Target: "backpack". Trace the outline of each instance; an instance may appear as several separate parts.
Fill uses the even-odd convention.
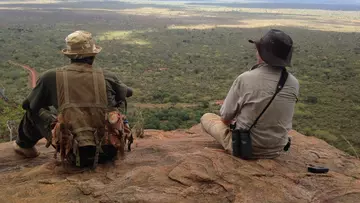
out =
[[[101,69],[95,69],[87,65],[78,65],[72,64],[56,70],[57,96],[58,100],[59,112],[55,125],[52,131],[51,143],[56,149],[54,157],[57,158],[57,154],[60,154],[62,163],[66,161],[79,167],[84,165],[83,160],[92,160],[93,168],[96,168],[99,161],[99,156],[103,154],[103,149],[110,147],[116,152],[112,159],[117,159],[118,152],[122,158],[124,156],[125,140],[132,138],[131,132],[128,124],[125,122],[126,118],[117,109],[108,107],[105,78]],[[90,154],[91,156],[85,159],[81,156]],[[90,149],[94,149],[95,153],[90,153]]]

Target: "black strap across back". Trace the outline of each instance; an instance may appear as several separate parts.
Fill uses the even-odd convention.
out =
[[[271,99],[257,118],[256,119],[249,129],[249,131],[256,125],[258,121],[268,108],[278,93],[281,91],[285,84],[288,77],[288,73],[286,69],[287,68],[283,68],[283,69],[281,73],[280,79],[277,85],[276,90],[274,94]]]

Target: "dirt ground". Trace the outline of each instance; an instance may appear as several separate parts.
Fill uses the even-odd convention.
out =
[[[275,160],[266,160],[246,161],[235,158],[223,152],[218,144],[209,136],[203,133],[198,125],[191,129],[168,132],[149,130],[145,131],[145,138],[136,140],[133,151],[128,153],[124,160],[119,160],[112,164],[100,165],[95,171],[87,170],[76,170],[72,168],[65,168],[53,159],[53,149],[44,148],[44,141],[39,142],[37,146],[41,152],[40,156],[34,159],[24,159],[12,152],[11,143],[0,144],[0,202],[8,203],[17,202],[79,202],[157,202],[251,202],[312,202],[316,203],[357,202],[360,197],[360,161],[338,150],[319,139],[304,136],[292,131],[293,143],[291,150]],[[318,166],[326,166],[330,168],[330,173],[319,175],[308,173],[306,167],[311,164]]]

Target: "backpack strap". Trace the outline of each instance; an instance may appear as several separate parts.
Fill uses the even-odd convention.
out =
[[[93,165],[93,169],[95,169],[96,168],[98,164],[100,151],[101,147],[101,143],[99,137],[97,129],[94,133],[94,137],[96,148],[94,160]]]
[[[65,103],[63,104],[69,104],[70,102],[69,90],[68,75],[67,71],[62,71],[63,77],[64,93],[64,99]]]
[[[278,93],[281,91],[285,84],[288,77],[288,73],[286,69],[284,67],[281,73],[280,79],[277,85],[276,90],[274,94],[271,99],[257,118],[256,119],[249,129],[249,131],[256,125],[258,121],[268,108]]]
[[[100,99],[99,93],[98,89],[99,91],[98,75],[96,71],[94,70],[92,73],[93,77],[94,89],[95,101],[96,103],[94,104],[99,105],[101,104]]]
[[[62,111],[65,109],[70,108],[78,108],[89,107],[106,108],[107,106],[103,103],[101,102],[99,90],[99,78],[99,73],[103,74],[101,70],[93,69],[85,70],[87,69],[81,69],[81,71],[87,72],[91,72],[92,74],[93,79],[94,91],[95,103],[74,103],[70,102],[69,85],[68,75],[68,71],[76,71],[76,69],[69,68],[67,69],[62,69],[60,68],[56,70],[58,70],[59,74],[62,74],[63,84],[64,98],[64,102],[61,104],[59,104],[59,110]],[[60,95],[58,95],[59,99]]]

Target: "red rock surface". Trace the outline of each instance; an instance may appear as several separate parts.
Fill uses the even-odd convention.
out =
[[[316,203],[355,202],[360,202],[360,161],[338,150],[319,139],[304,136],[296,132],[291,132],[293,143],[291,151],[274,160],[266,160],[246,161],[235,158],[223,152],[220,147],[212,138],[201,131],[198,125],[191,129],[168,132],[153,130],[145,130],[145,138],[136,140],[133,151],[128,153],[124,160],[119,160],[114,164],[101,165],[94,171],[88,170],[84,171],[68,168],[64,169],[53,158],[53,149],[45,149],[43,140],[37,147],[42,153],[40,157],[33,159],[24,159],[13,153],[10,143],[0,144],[0,202],[106,202],[151,202],[155,203],[182,202],[247,202],[252,203],[265,202],[312,202]],[[330,167],[330,173],[321,175],[308,173],[306,166],[310,164]]]

